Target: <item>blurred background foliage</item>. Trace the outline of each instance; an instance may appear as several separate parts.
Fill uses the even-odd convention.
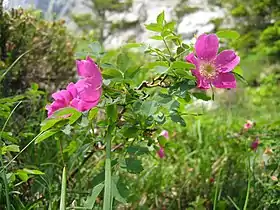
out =
[[[144,169],[138,176],[119,171],[121,179],[117,181],[120,194],[118,201],[114,203],[114,209],[214,209],[242,209],[247,195],[249,201],[247,209],[279,209],[280,202],[279,133],[280,123],[279,118],[280,100],[279,89],[280,67],[279,63],[280,53],[280,2],[276,0],[220,0],[216,1],[208,0],[208,8],[217,7],[225,12],[225,16],[210,21],[214,26],[212,32],[232,28],[242,35],[235,41],[223,41],[237,49],[242,59],[241,67],[248,84],[239,83],[237,90],[216,90],[215,102],[202,102],[198,100],[192,105],[181,107],[189,112],[184,118],[187,123],[186,128],[168,121],[162,126],[171,134],[168,142],[173,145],[166,152],[165,159],[159,159],[156,154],[142,156]],[[22,9],[0,10],[0,111],[2,166],[7,164],[40,130],[40,123],[46,116],[44,108],[52,92],[64,86],[70,81],[75,81],[75,52],[80,52],[87,48],[88,44],[98,41],[104,46],[109,37],[120,36],[127,30],[133,30],[135,36],[127,38],[131,42],[135,41],[138,35],[143,29],[143,24],[147,19],[144,3],[136,19],[131,21],[123,17],[117,21],[108,19],[108,13],[118,16],[131,10],[134,1],[97,0],[83,0],[89,12],[84,14],[76,14],[67,8],[68,13],[76,25],[78,32],[68,29],[64,20],[56,18],[48,19],[38,10]],[[70,210],[83,204],[93,187],[102,181],[104,160],[103,139],[94,139],[94,133],[87,118],[83,118],[78,129],[74,127],[65,130],[65,135],[49,139],[41,144],[29,146],[18,158],[11,162],[7,170],[7,180],[10,190],[9,196],[14,209],[57,209],[59,202],[61,172],[63,165],[59,152],[60,148],[58,139],[62,139],[64,159],[69,168],[67,201]],[[171,19],[177,21],[177,28],[185,15],[199,11],[201,7],[189,5],[187,0],[180,0],[177,4]],[[129,58],[136,65],[145,65],[146,57],[140,52],[132,51]],[[105,46],[108,52],[103,61],[113,62],[121,49],[111,49],[110,44]],[[145,72],[139,72],[136,78],[130,85],[136,86],[149,77],[148,66]],[[5,209],[4,179],[2,175],[1,184],[0,209]],[[256,123],[250,131],[243,132],[243,126],[247,119]],[[261,142],[256,150],[251,150],[251,145],[257,139]],[[51,8],[40,1],[38,8]],[[117,142],[113,142],[117,150],[121,150]],[[100,204],[101,196],[95,203]],[[248,175],[251,181],[248,186]],[[96,45],[90,45],[96,50]]]

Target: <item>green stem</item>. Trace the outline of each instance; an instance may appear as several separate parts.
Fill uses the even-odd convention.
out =
[[[111,134],[111,130],[112,129],[108,128],[108,132],[105,138],[106,142],[106,151],[105,170],[105,184],[104,197],[103,210],[111,210],[112,208],[112,198],[111,200],[112,194],[112,190],[111,167],[111,138],[112,140]]]
[[[250,165],[250,161],[249,159],[249,163],[248,178],[247,189],[246,198],[243,209],[244,210],[248,209],[247,208],[248,203],[249,199],[250,190],[251,178],[251,172]]]
[[[172,57],[172,54],[170,49],[167,44],[165,39],[163,37],[163,41],[168,51],[170,56]]]

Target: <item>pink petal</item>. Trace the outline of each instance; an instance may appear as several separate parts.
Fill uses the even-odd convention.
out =
[[[72,100],[72,95],[66,90],[61,90],[57,92],[52,94],[52,96],[55,100],[59,100],[64,101],[67,103]]]
[[[211,88],[210,83],[210,81],[209,81],[205,78],[202,76],[201,75],[198,70],[192,70],[192,74],[197,78],[197,87],[201,89],[207,89]]]
[[[230,72],[231,71],[238,65],[240,61],[240,57],[236,55],[236,53],[232,50],[225,50],[220,53],[219,54],[216,58],[215,63],[218,71],[222,73]]]
[[[207,35],[205,34],[203,34],[199,36],[195,44],[195,51],[198,58],[202,60],[213,60],[216,56],[218,52],[219,46],[219,42],[218,38],[215,34],[211,34]]]
[[[93,83],[92,84],[90,79],[81,79],[83,80],[79,80],[75,85],[77,89],[79,97],[84,101],[91,102],[98,100],[101,96],[102,91],[101,87],[95,86],[98,84]]]
[[[186,61],[195,65],[197,69],[199,67],[197,58],[195,57],[194,53],[191,53],[187,55],[185,59]]]
[[[70,85],[69,83],[66,89],[71,95],[73,99],[74,98],[77,97],[77,89],[74,83],[70,83]]]
[[[213,81],[213,85],[218,88],[236,88],[236,80],[233,74],[231,73],[222,73],[217,75],[219,76]]]
[[[157,152],[157,153],[161,159],[165,157],[165,154],[164,149],[165,148],[161,147],[160,148]]]
[[[65,102],[60,100],[58,100],[54,101],[52,104],[46,106],[46,108],[48,111],[48,117],[49,117],[56,111],[60,109],[68,106]]]
[[[163,130],[160,134],[160,135],[165,137],[167,140],[169,137],[169,132],[167,130]]]
[[[99,102],[99,100],[97,100],[93,102],[86,102],[80,99],[75,98],[71,103],[71,107],[76,108],[77,110],[82,112],[87,111],[96,106]]]
[[[94,77],[102,81],[101,73],[98,67],[92,59],[91,59],[88,55],[86,60],[76,60],[76,64],[78,73],[79,76],[84,77]]]

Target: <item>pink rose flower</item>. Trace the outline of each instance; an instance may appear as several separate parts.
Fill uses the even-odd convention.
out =
[[[87,57],[87,60],[76,61],[78,73],[81,78],[76,84],[71,83],[67,86],[66,90],[61,90],[51,95],[55,101],[51,104],[46,106],[46,108],[48,111],[48,118],[56,111],[62,108],[71,107],[75,108],[79,111],[83,112],[89,110],[94,107],[98,104],[102,93],[102,78],[101,73],[98,67],[90,57]]]
[[[169,139],[169,132],[167,130],[163,130],[160,134],[160,135],[166,137],[164,138]]]
[[[164,149],[165,148],[161,147],[160,148],[157,152],[158,155],[161,159],[165,157],[165,154]]]
[[[196,77],[197,81],[197,87],[203,89],[209,89],[212,85],[218,88],[236,88],[236,81],[234,76],[231,71],[238,65],[240,61],[240,57],[232,50],[224,50],[218,54],[219,42],[218,38],[215,34],[211,34],[207,35],[202,33],[198,38],[195,44],[195,53],[191,53],[186,57],[186,61],[195,65],[196,69],[192,69],[192,74]]]
[[[256,151],[260,143],[259,138],[256,138],[251,144],[251,149],[255,151]]]
[[[246,120],[248,121],[244,124],[243,128],[245,128],[243,129],[247,131],[248,130],[254,126],[254,122],[253,122],[249,120]]]

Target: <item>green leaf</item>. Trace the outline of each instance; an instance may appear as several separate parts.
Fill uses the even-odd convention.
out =
[[[106,111],[107,117],[110,123],[111,124],[116,122],[118,115],[117,110],[117,106],[114,104],[110,104],[112,105],[108,105],[106,108]]]
[[[171,67],[174,69],[179,68],[186,69],[191,70],[189,69],[194,69],[196,68],[195,65],[187,62],[180,61],[176,61],[174,62],[173,62]]]
[[[24,182],[28,181],[29,177],[27,173],[21,170],[18,170],[16,174],[20,179]]]
[[[160,13],[157,17],[157,24],[161,26],[163,26],[165,17],[164,11]]]
[[[117,69],[105,69],[107,70],[103,70],[102,73],[103,78],[108,79],[123,79],[123,76],[122,72],[121,72]]]
[[[130,127],[129,127],[125,129],[123,135],[128,138],[132,138],[137,136],[138,134],[138,128],[134,126]]]
[[[122,53],[118,55],[117,60],[117,65],[120,70],[120,71],[125,72],[127,69],[128,68],[130,59],[129,58],[127,54],[126,53]]]
[[[172,121],[180,124],[180,125],[185,127],[186,125],[186,123],[184,119],[180,116],[178,112],[172,112],[170,116]]]
[[[6,154],[7,150],[9,152],[19,152],[20,150],[18,145],[10,145],[6,146],[3,146],[1,149],[2,155]]]
[[[159,25],[154,23],[150,23],[152,24],[145,25],[146,29],[152,31],[157,32],[161,32],[162,31],[162,27]]]
[[[91,121],[96,117],[98,112],[98,109],[99,108],[95,107],[91,109],[88,114],[88,120]]]
[[[157,40],[163,40],[163,37],[159,35],[154,35],[156,36],[151,36],[150,39]]]
[[[137,174],[143,171],[144,169],[142,165],[142,164],[141,160],[139,160],[132,158],[126,158],[125,160],[126,164],[126,168],[129,173]]]
[[[104,187],[104,185],[105,184],[101,183],[97,185],[92,189],[92,192],[90,196],[88,196],[85,202],[84,207],[86,207],[88,209],[93,209],[96,199],[98,196],[102,191]]]
[[[138,72],[140,71],[140,67],[137,68],[135,67],[131,68],[129,68],[125,73],[124,75],[125,79],[133,79]]]
[[[0,134],[2,138],[3,139],[4,139],[12,143],[18,143],[19,141],[19,140],[11,135],[14,135],[10,132],[1,132]]]
[[[89,47],[92,51],[94,54],[99,54],[103,52],[101,51],[103,51],[101,46],[99,42],[94,42],[90,44]]]
[[[235,69],[233,71],[234,73],[239,75],[243,77],[243,69],[239,66],[235,67]]]
[[[163,136],[158,136],[158,140],[160,145],[164,147],[167,141],[167,139]]]
[[[142,112],[142,114],[144,114],[146,116],[150,116],[157,112],[158,106],[157,107],[157,102],[153,101],[144,101],[142,104],[141,108]]]
[[[34,170],[25,168],[22,170],[28,174],[39,175],[41,175],[46,174],[44,173],[39,170]]]
[[[76,140],[72,140],[68,146],[64,149],[63,148],[63,153],[68,153],[70,157],[70,155],[71,155],[77,150],[78,146],[77,141]]]
[[[207,101],[211,100],[211,97],[207,96],[206,93],[198,92],[196,93],[192,93],[192,95],[198,99],[205,100],[203,101]]]
[[[65,119],[62,118],[49,118],[45,119],[43,122],[42,120],[41,127],[41,131],[45,131],[53,127],[54,125],[55,127],[55,124]]]
[[[190,71],[185,69],[180,68],[176,68],[178,69],[175,69],[172,71],[169,72],[173,73],[177,74],[175,75],[180,77],[183,78],[190,80],[196,80],[196,78],[192,75]]]
[[[234,40],[240,37],[240,35],[237,31],[231,30],[226,30],[224,31],[219,31],[216,33],[219,38],[223,38],[230,39]]]
[[[66,210],[66,188],[67,180],[66,173],[66,169],[64,166],[63,170],[61,184],[61,189],[60,204],[60,210]]]
[[[149,153],[149,152],[148,148],[134,145],[135,146],[129,146],[127,149],[128,154],[133,155],[143,155]]]
[[[157,66],[153,69],[156,69],[154,70],[160,74],[163,74],[167,72],[169,69],[169,67],[163,66]]]
[[[119,177],[118,176],[114,176],[113,178],[112,176],[112,196],[118,201],[122,203],[127,203],[126,199],[121,195],[117,186],[119,179]]]
[[[174,31],[175,29],[176,22],[174,21],[167,23],[164,27],[164,29],[167,29],[171,31]]]
[[[70,107],[66,107],[66,108],[61,109],[55,112],[53,115],[54,118],[59,117],[61,117],[63,119],[68,119],[70,125],[76,122],[82,115],[83,114],[74,108]]]
[[[58,132],[60,131],[56,129],[51,129],[49,130],[48,130],[44,132],[35,140],[35,144],[37,144],[48,138],[52,136]]]

